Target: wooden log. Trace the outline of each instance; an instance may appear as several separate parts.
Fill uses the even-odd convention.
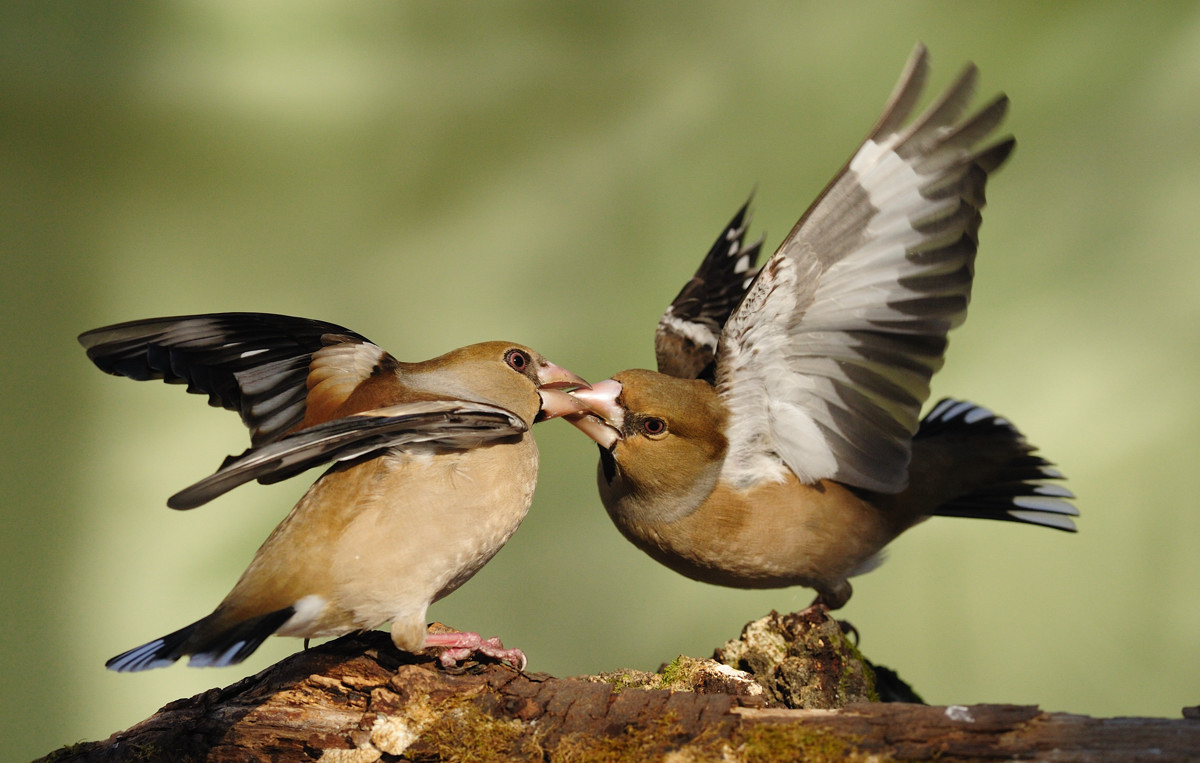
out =
[[[827,647],[842,656],[844,647],[821,619],[806,621],[771,613],[766,631],[789,632],[776,667],[758,653],[756,676],[709,659],[679,658],[656,674],[627,671],[583,678],[557,678],[490,662],[472,663],[457,673],[440,668],[434,658],[400,653],[382,631],[348,636],[295,655],[243,681],[168,704],[150,718],[110,738],[58,750],[43,761],[317,761],[353,763],[400,760],[537,760],[562,761],[679,759],[751,761],[877,759],[939,760],[1020,759],[1100,761],[1200,759],[1200,719],[1094,718],[1010,705],[939,706],[855,701],[835,709],[798,709],[784,706],[776,676],[796,674],[800,641],[818,642],[816,661],[830,664]],[[844,679],[824,672],[815,683],[833,684],[833,695],[857,696]],[[717,653],[740,651],[728,644]],[[792,672],[775,670],[786,662]]]

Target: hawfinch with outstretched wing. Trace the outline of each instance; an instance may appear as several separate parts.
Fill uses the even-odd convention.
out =
[[[818,591],[816,603],[839,609],[851,595],[850,577],[874,569],[887,542],[930,515],[980,517],[1075,530],[1070,492],[1052,482],[1061,477],[1011,423],[972,403],[943,399],[920,421],[932,374],[942,366],[948,331],[966,318],[987,176],[1004,162],[1015,144],[1011,137],[987,142],[1006,111],[1007,99],[1001,95],[970,116],[963,116],[976,76],[972,65],[918,117],[909,121],[927,74],[926,50],[917,46],[876,127],[759,271],[754,269],[757,249],[742,249],[744,208],[725,231],[696,274],[659,322],[656,345],[659,372],[629,369],[576,394],[593,412],[567,418],[600,445],[599,487],[603,504],[624,536],[657,560],[694,580],[747,589],[802,585]]]
[[[524,654],[473,633],[426,633],[426,608],[466,582],[505,544],[529,510],[537,478],[538,450],[529,428],[534,422],[583,409],[564,389],[587,383],[523,345],[507,342],[476,343],[423,362],[403,363],[360,335],[331,323],[271,314],[229,313],[141,320],[92,330],[79,337],[91,360],[105,372],[138,380],[160,379],[209,396],[210,404],[239,412],[252,437],[249,451],[226,460],[217,472],[174,495],[167,503],[178,510],[196,507],[247,481],[277,482],[315,466],[332,463],[263,544],[235,586],[213,613],[186,627],[108,660],[110,670],[135,671],[165,666],[188,654],[191,666],[225,666],[243,661],[271,634],[309,638],[335,636],[391,623],[392,640],[400,649],[414,652],[430,646],[445,647],[441,660],[448,665],[476,651],[524,666]]]

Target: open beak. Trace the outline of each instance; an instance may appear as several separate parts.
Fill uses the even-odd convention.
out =
[[[538,422],[573,414],[580,414],[588,409],[586,403],[580,401],[564,390],[578,387],[587,388],[591,387],[583,378],[555,364],[545,361],[538,370],[538,393],[541,400],[541,407],[535,419]]]
[[[543,390],[558,390],[578,387],[589,388],[589,383],[581,377],[549,361],[544,361],[538,369],[538,389]]]
[[[541,402],[541,406],[534,421],[539,422],[565,416],[578,415],[584,415],[588,409],[586,404],[578,400],[569,393],[558,389],[540,388],[538,392]]]
[[[622,438],[620,433],[624,418],[624,410],[618,401],[622,388],[620,383],[612,379],[607,379],[588,388],[576,390],[570,393],[572,397],[586,405],[586,413],[578,413],[566,416],[566,420],[573,425],[603,448],[610,449]]]

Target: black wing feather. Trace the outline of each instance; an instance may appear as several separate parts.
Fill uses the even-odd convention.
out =
[[[168,383],[185,384],[188,392],[208,395],[210,405],[238,412],[250,432],[252,445],[258,446],[277,440],[305,417],[306,381],[312,354],[332,342],[370,342],[366,338],[339,325],[317,320],[274,314],[238,312],[156,318],[116,324],[86,332],[78,337],[91,360],[104,372],[137,380],[162,380]]]
[[[267,485],[278,482],[322,464],[359,458],[376,452],[418,443],[430,443],[451,448],[472,447],[484,442],[522,433],[529,428],[515,414],[496,406],[458,401],[428,401],[391,406],[331,421],[307,428],[273,443],[249,450],[239,456],[227,458],[218,471],[172,496],[167,505],[175,509],[195,508],[253,479]]]
[[[707,377],[711,380],[718,338],[727,319],[740,302],[757,272],[756,263],[761,250],[762,238],[746,246],[744,240],[750,217],[750,200],[746,201],[717,238],[694,275],[684,286],[660,320],[656,333],[656,358],[659,372],[672,376],[690,379]]]

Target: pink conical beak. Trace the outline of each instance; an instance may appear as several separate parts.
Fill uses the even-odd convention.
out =
[[[579,387],[587,388],[591,386],[581,377],[549,361],[543,361],[538,370],[538,392],[541,399],[541,407],[535,420],[539,422],[572,414],[579,414],[587,410],[586,403],[581,402],[562,390]]]
[[[581,377],[549,361],[544,361],[538,369],[539,389],[543,390],[550,389],[554,390],[578,387],[589,388],[588,382]]]
[[[624,408],[617,402],[622,390],[621,384],[613,379],[607,379],[588,388],[572,391],[571,396],[585,404],[588,412],[584,414],[568,415],[565,419],[602,447],[611,449],[621,437],[620,431],[624,421]]]
[[[577,415],[583,415],[589,410],[587,404],[577,399],[567,392],[558,389],[542,388],[537,391],[541,400],[541,407],[535,419],[536,423],[564,416]]]

